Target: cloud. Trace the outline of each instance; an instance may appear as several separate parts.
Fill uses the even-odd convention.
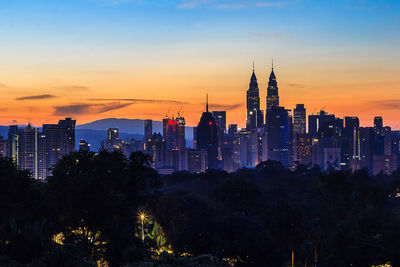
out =
[[[122,101],[136,103],[161,103],[180,104],[187,104],[187,102],[173,100],[169,100],[151,99],[139,99],[121,98],[117,99],[109,98],[91,98],[86,100],[93,101]]]
[[[53,89],[65,91],[72,92],[70,91],[74,92],[89,91],[90,91],[89,87],[76,85],[68,85],[66,86],[61,86],[53,87]]]
[[[288,84],[288,86],[296,88],[304,88],[305,86],[301,84],[300,84],[290,83],[292,84]]]
[[[19,97],[14,100],[16,100],[20,101],[29,100],[40,100],[44,99],[55,98],[56,96],[49,94],[43,94],[41,95],[37,95],[29,96]]]
[[[193,0],[191,1],[185,1],[180,4],[177,5],[177,8],[180,9],[193,9],[198,7],[204,4],[211,2],[211,0]]]
[[[228,105],[220,104],[210,104],[209,107],[210,109],[217,110],[222,110],[229,111],[237,109],[243,106],[243,104],[239,103],[235,104],[226,104]]]
[[[371,106],[371,104],[375,108],[390,110],[396,109],[400,109],[400,100],[395,100],[389,99],[391,100],[377,100],[367,101],[367,105]]]
[[[120,109],[129,106],[133,104],[131,103],[126,103],[112,102],[114,103],[98,104],[94,104],[80,103],[61,106],[54,106],[55,110],[53,114],[57,116],[72,115],[78,115],[87,113],[90,114],[99,114],[114,110]]]

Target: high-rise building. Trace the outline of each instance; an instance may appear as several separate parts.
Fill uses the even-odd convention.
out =
[[[101,148],[106,150],[109,151],[118,150],[124,153],[125,153],[125,143],[123,140],[119,139],[119,129],[117,128],[109,128],[107,131],[107,139],[101,142]]]
[[[296,138],[297,134],[302,134],[306,133],[306,110],[304,106],[304,104],[297,104],[295,109],[293,111],[293,130],[294,138]]]
[[[175,133],[176,139],[175,144],[176,142],[176,148],[180,150],[185,150],[186,148],[185,128],[186,123],[185,122],[185,118],[179,114],[178,115],[177,119],[176,117],[176,121],[175,128],[176,126]]]
[[[391,175],[397,168],[397,156],[395,155],[374,155],[373,158],[373,175],[377,175],[381,173],[385,174],[386,175]]]
[[[144,120],[144,137],[146,143],[151,137],[153,133],[152,126],[152,120],[150,119],[146,120]]]
[[[61,157],[75,151],[75,129],[76,121],[69,118],[64,119],[66,120],[61,120],[56,124],[43,124],[43,134],[46,140],[46,164],[48,169],[52,168],[57,162]],[[51,175],[51,170],[48,170],[47,176]]]
[[[206,111],[203,113],[197,128],[197,149],[203,149],[207,151],[208,165],[208,169],[218,169],[218,139],[217,126],[215,122],[214,118],[212,114],[208,109],[208,97],[207,95],[206,107]]]
[[[374,127],[375,133],[379,135],[383,135],[383,118],[381,116],[378,116],[374,117]]]
[[[296,139],[296,155],[295,160],[298,164],[307,165],[311,165],[312,161],[312,144],[311,135],[308,133],[304,133],[300,134],[297,134]]]
[[[280,161],[285,167],[289,167],[289,144],[290,140],[289,118],[287,110],[281,107],[272,106],[267,112],[266,121],[267,141],[267,159],[270,160]]]
[[[194,173],[198,173],[205,172],[207,169],[207,161],[208,163],[207,155],[207,151],[203,149],[188,149],[187,152],[187,159],[188,171]]]
[[[81,139],[79,143],[79,150],[82,151],[90,151],[90,145],[85,139]]]
[[[263,114],[261,110],[260,109],[260,102],[259,89],[257,79],[254,70],[254,63],[253,66],[253,72],[250,81],[249,87],[247,91],[247,105],[246,124],[246,128],[249,130],[255,129],[263,124]]]
[[[270,74],[269,79],[268,85],[267,92],[266,104],[267,112],[273,107],[278,107],[279,105],[279,99],[277,82],[275,74],[273,64],[272,66],[272,70]]]
[[[152,156],[153,162],[153,167],[157,170],[165,167],[167,162],[166,159],[167,150],[166,147],[166,142],[164,138],[162,137],[160,133],[154,133],[150,139],[149,140],[146,146],[147,150],[146,151],[148,154]]]
[[[225,139],[226,127],[226,111],[212,111],[212,114],[214,118],[215,122],[217,126],[218,144],[218,162],[219,164],[218,168],[222,168],[223,147]]]
[[[7,139],[3,139],[2,135],[1,137],[0,135],[0,157],[8,157],[8,141]]]

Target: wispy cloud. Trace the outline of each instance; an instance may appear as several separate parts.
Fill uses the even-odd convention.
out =
[[[387,100],[377,100],[367,101],[367,105],[371,106],[371,105],[375,107],[373,108],[384,109],[389,110],[400,109],[400,100],[395,100],[389,99]]]
[[[54,115],[59,116],[69,115],[92,114],[99,114],[114,110],[120,109],[129,106],[133,104],[131,103],[124,103],[114,102],[112,103],[100,104],[80,103],[61,106],[55,106],[54,109]]]
[[[59,86],[53,87],[53,89],[65,91],[71,92],[75,92],[90,91],[89,87],[77,85],[67,85],[63,86]]]
[[[118,99],[110,98],[90,98],[86,100],[93,101],[117,101],[132,102],[132,104],[135,103],[161,103],[180,104],[187,104],[187,102],[172,100],[153,99],[140,99],[122,98],[116,98]]]
[[[224,110],[229,111],[237,109],[243,106],[243,104],[239,103],[235,104],[211,104],[209,105],[210,109],[217,110]]]
[[[28,100],[39,100],[53,98],[57,97],[51,94],[43,94],[41,95],[36,95],[20,97],[16,98],[15,100],[21,101]]]

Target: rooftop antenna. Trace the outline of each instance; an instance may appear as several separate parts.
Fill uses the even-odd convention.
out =
[[[208,107],[209,109],[208,102],[208,92],[206,95],[206,112],[208,112]]]
[[[169,118],[170,109],[171,109],[169,106],[168,111],[166,115],[166,118]]]

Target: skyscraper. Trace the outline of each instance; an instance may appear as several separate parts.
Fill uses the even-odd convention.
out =
[[[287,110],[282,107],[272,106],[267,112],[266,120],[267,140],[267,160],[273,160],[280,161],[285,167],[289,166],[289,141],[290,136],[289,123],[289,118]]]
[[[197,149],[203,149],[207,151],[208,165],[208,169],[218,169],[218,145],[217,126],[215,122],[214,118],[212,114],[208,109],[208,97],[207,95],[206,107],[206,111],[203,113],[197,128]]]
[[[302,134],[306,133],[306,109],[304,108],[304,104],[297,104],[296,107],[293,112],[294,117],[293,126],[293,130],[294,138],[296,138],[297,134]]]
[[[147,141],[151,138],[152,134],[152,120],[150,119],[144,121],[144,136],[145,142],[149,142]]]
[[[254,129],[262,125],[263,123],[263,114],[261,110],[260,109],[260,101],[258,84],[256,76],[254,70],[254,63],[253,65],[253,72],[250,81],[249,88],[247,91],[247,103],[246,126],[249,131],[250,130]]]
[[[272,66],[272,70],[270,74],[269,79],[267,91],[266,105],[267,111],[271,109],[273,107],[278,107],[279,105],[279,99],[277,82],[275,74],[273,64]]]
[[[179,114],[178,113],[178,117],[176,119],[175,130],[176,142],[175,140],[176,146],[176,148],[180,150],[185,150],[186,148],[185,129],[185,124],[186,126],[185,119],[185,118]]]
[[[75,151],[75,129],[76,121],[69,118],[64,119],[66,120],[61,120],[56,124],[43,124],[43,134],[46,140],[46,162],[47,168],[52,168],[57,162],[61,157]],[[49,169],[47,175],[51,175],[51,171]]]
[[[82,151],[90,151],[90,145],[85,139],[81,139],[79,143],[79,150]]]
[[[381,116],[378,116],[374,117],[374,129],[376,134],[379,135],[383,135],[383,118]]]

